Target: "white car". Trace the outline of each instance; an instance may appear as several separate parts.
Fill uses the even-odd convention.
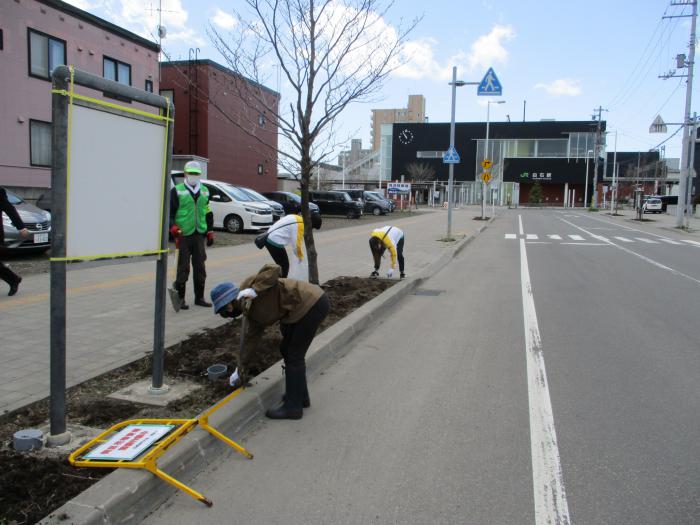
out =
[[[662,201],[657,198],[649,198],[644,201],[642,209],[644,213],[662,213],[663,209]]]
[[[200,182],[209,190],[210,195],[209,200],[214,220],[214,228],[220,228],[233,233],[241,233],[246,230],[259,230],[268,228],[273,222],[272,208],[266,204],[254,201],[248,194],[227,183],[208,179]]]

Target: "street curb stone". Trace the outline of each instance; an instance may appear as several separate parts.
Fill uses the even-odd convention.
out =
[[[138,523],[175,493],[176,489],[144,470],[117,469],[41,520],[40,525],[116,525]],[[427,279],[442,268],[455,257],[495,219],[491,219],[474,233],[456,242],[452,249],[430,264],[417,275],[396,284],[317,336],[307,354],[307,376],[312,379],[344,355],[349,342],[413,292]],[[209,417],[210,425],[235,440],[251,428],[251,423],[262,416],[266,409],[279,403],[284,389],[281,360],[258,375],[253,381],[253,385],[239,394],[232,403],[223,407]],[[186,484],[211,465],[218,464],[225,453],[241,461],[249,461],[203,430],[195,429],[176,444],[158,462],[159,468]],[[202,504],[192,500],[193,506]]]

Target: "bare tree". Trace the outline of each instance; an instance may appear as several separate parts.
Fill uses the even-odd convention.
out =
[[[418,163],[414,162],[406,165],[406,170],[411,180],[417,182],[430,181],[435,177],[436,173],[435,169],[427,163]]]
[[[403,48],[408,35],[418,22],[418,17],[406,26],[390,27],[383,20],[394,1],[369,0],[244,0],[251,13],[249,20],[237,13],[237,29],[227,38],[211,25],[210,33],[213,43],[226,60],[229,67],[244,79],[239,93],[253,105],[262,106],[273,116],[278,126],[281,140],[277,148],[280,163],[294,173],[299,173],[304,223],[304,237],[308,255],[310,281],[318,284],[318,265],[309,211],[309,184],[315,166],[331,155],[335,147],[333,126],[336,118],[353,102],[368,101],[379,92],[390,73],[405,62]],[[290,98],[289,104],[271,105],[264,95],[265,72],[277,66],[284,87],[280,90]]]

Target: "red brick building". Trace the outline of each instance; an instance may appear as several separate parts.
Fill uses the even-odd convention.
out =
[[[278,129],[275,117],[279,102],[279,93],[243,78],[221,65],[209,60],[161,62],[161,94],[172,98],[175,106],[175,121],[174,154],[198,155],[209,159],[208,178],[245,186],[261,191],[275,191],[277,186],[277,159]]]

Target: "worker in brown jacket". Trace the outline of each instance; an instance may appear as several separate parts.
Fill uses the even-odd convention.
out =
[[[281,278],[281,267],[276,264],[265,264],[258,273],[245,279],[239,288],[233,283],[221,283],[212,289],[211,296],[215,312],[223,317],[232,318],[245,314],[248,327],[238,358],[238,371],[240,384],[247,384],[247,356],[255,352],[265,328],[279,322],[282,339],[279,349],[285,364],[285,394],[281,406],[267,411],[266,416],[273,419],[302,419],[303,409],[310,406],[306,377],[305,356],[319,326],[328,314],[330,306],[328,298],[320,286],[303,281]]]

